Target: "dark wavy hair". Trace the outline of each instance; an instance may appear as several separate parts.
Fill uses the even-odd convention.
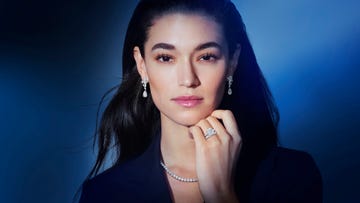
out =
[[[242,136],[243,144],[238,163],[238,168],[241,172],[236,184],[236,189],[241,191],[245,198],[248,194],[251,182],[259,162],[266,154],[270,148],[277,145],[277,128],[279,117],[278,111],[275,105],[267,84],[260,69],[247,35],[241,16],[233,3],[228,0],[140,0],[134,11],[127,30],[124,44],[122,61],[123,75],[122,81],[102,115],[99,127],[96,134],[96,141],[98,145],[98,153],[96,162],[88,178],[98,174],[110,150],[115,149],[117,154],[113,167],[144,152],[160,125],[160,115],[152,100],[151,95],[146,98],[142,98],[142,88],[140,75],[138,74],[133,56],[133,47],[138,46],[142,55],[144,56],[144,45],[147,40],[149,28],[153,25],[155,19],[170,13],[200,14],[208,16],[222,26],[229,49],[230,57],[239,43],[242,49],[238,60],[238,66],[234,74],[233,92],[232,96],[224,95],[219,108],[231,110],[235,116]]]

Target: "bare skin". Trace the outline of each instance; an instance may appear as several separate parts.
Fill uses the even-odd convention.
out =
[[[149,31],[148,39],[144,46],[145,50],[145,57],[141,55],[138,47],[134,47],[134,55],[139,73],[143,79],[148,79],[152,98],[161,115],[161,148],[162,158],[167,167],[176,174],[183,177],[197,177],[199,181],[195,183],[186,183],[178,181],[168,175],[168,181],[174,202],[237,202],[236,196],[234,192],[232,179],[234,167],[241,147],[241,136],[233,114],[227,110],[216,110],[222,98],[226,84],[226,77],[233,74],[235,70],[240,49],[236,50],[233,56],[229,57],[228,48],[220,25],[208,17],[202,15],[174,13],[157,18]],[[208,128],[214,128],[218,134],[206,140],[204,134]]]

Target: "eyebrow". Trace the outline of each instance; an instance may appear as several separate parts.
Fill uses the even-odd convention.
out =
[[[206,42],[208,43],[201,44],[194,49],[197,51],[198,51],[209,48],[217,48],[221,50],[222,50],[222,46],[219,44],[215,42]]]
[[[176,47],[170,44],[164,43],[157,43],[159,44],[155,44],[152,48],[151,50],[153,51],[153,50],[157,49],[161,49],[174,50],[175,48]]]
[[[206,42],[208,43],[201,44],[196,47],[195,50],[198,51],[209,48],[217,48],[221,50],[222,50],[222,46],[219,44],[215,42]],[[151,50],[154,51],[152,50],[158,49],[175,50],[175,46],[167,43],[158,43],[153,46]]]

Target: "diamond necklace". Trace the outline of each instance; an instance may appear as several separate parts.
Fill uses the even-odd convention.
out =
[[[164,168],[167,173],[168,174],[173,178],[179,181],[184,182],[192,183],[193,182],[198,182],[198,179],[196,178],[184,178],[179,176],[175,174],[167,168],[167,167],[161,160],[160,163],[163,168]]]

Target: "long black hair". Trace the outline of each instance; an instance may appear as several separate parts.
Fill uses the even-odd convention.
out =
[[[279,117],[278,112],[267,84],[258,65],[241,16],[233,3],[228,0],[140,0],[130,20],[126,34],[123,50],[122,64],[123,76],[121,83],[113,97],[104,111],[96,135],[98,150],[97,160],[88,178],[97,174],[110,150],[114,147],[117,152],[114,166],[139,155],[146,149],[159,126],[160,120],[160,115],[151,98],[151,94],[146,98],[142,98],[142,88],[140,75],[138,74],[133,56],[133,47],[138,46],[142,55],[144,56],[144,45],[147,39],[149,30],[155,19],[163,15],[176,12],[185,13],[200,13],[210,17],[222,26],[229,49],[230,57],[234,52],[237,45],[242,46],[238,61],[238,66],[234,74],[233,92],[232,96],[224,95],[219,108],[231,110],[235,115],[243,141],[243,145],[238,163],[238,167],[240,171],[239,182],[236,187],[246,196],[258,164],[270,149],[277,144],[277,128]]]

